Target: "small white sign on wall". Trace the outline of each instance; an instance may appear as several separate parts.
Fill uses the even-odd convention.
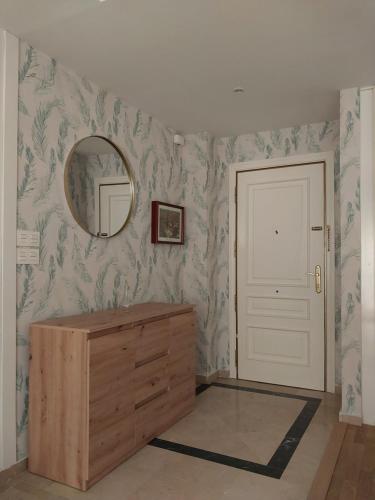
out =
[[[27,264],[38,265],[39,263],[39,248],[18,247],[17,250],[17,264]]]
[[[17,233],[17,246],[20,247],[34,247],[38,248],[40,245],[40,232],[22,230],[18,230]]]

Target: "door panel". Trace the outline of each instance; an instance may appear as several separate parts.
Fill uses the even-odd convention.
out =
[[[252,297],[248,297],[248,314],[260,316],[296,319],[309,319],[309,301],[305,299],[290,299],[279,297],[280,298],[266,297],[258,297],[254,296]]]
[[[324,390],[324,313],[324,223],[324,163],[244,172],[238,173],[237,242],[238,363],[239,378]],[[315,277],[309,275],[318,264],[321,268],[322,293],[317,293]]]
[[[308,257],[307,239],[300,236],[307,233],[307,219],[306,206],[308,192],[306,179],[296,180],[297,181],[275,183],[271,181],[267,183],[248,185],[248,210],[249,218],[248,233],[249,241],[248,250],[249,254],[248,279],[248,284],[260,285],[264,284],[303,285],[307,286]],[[277,207],[277,210],[270,210],[270,207]]]
[[[248,327],[248,357],[254,360],[286,363],[297,364],[306,366],[309,360],[309,332],[305,331],[291,331],[287,329],[280,329],[260,328]]]

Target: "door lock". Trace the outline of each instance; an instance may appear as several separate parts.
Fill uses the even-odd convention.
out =
[[[308,272],[307,275],[310,275],[315,277],[315,289],[317,294],[321,293],[321,267],[320,265],[316,265],[315,268],[315,272],[311,273],[312,272]]]

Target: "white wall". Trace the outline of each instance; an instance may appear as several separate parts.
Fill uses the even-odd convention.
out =
[[[15,258],[16,242],[17,163],[18,88],[18,40],[13,36],[0,30],[0,470],[7,468],[16,462],[16,307],[16,262]]]
[[[363,423],[375,426],[375,399],[374,394],[375,372],[375,245],[375,149],[375,109],[374,88],[361,89],[361,230],[361,266],[362,284],[361,288],[362,324],[362,407]]]

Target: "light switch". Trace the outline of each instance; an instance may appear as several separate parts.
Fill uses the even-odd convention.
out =
[[[22,247],[37,247],[37,249],[40,245],[40,232],[22,230],[18,230],[17,233],[17,246]]]
[[[17,264],[27,264],[38,265],[39,263],[39,249],[37,248],[30,248],[20,247],[18,248],[17,249]]]

